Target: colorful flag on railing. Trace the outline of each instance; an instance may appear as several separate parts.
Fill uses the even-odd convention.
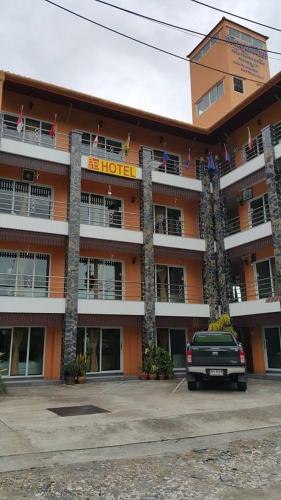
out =
[[[50,136],[53,138],[54,137],[56,133],[57,123],[57,113],[55,113],[54,117],[54,121],[51,127],[50,132]]]
[[[97,132],[94,139],[92,146],[92,149],[95,150],[96,150],[98,146],[98,142],[99,136],[100,126],[98,122]]]
[[[191,148],[189,147],[188,151],[188,155],[186,160],[185,160],[183,164],[187,167],[189,167],[191,164]]]
[[[169,160],[170,159],[168,153],[164,151],[163,154],[162,161],[162,163],[166,168],[167,164],[167,163]]]
[[[216,170],[215,162],[212,154],[213,153],[209,153],[208,156],[207,167],[209,172],[215,172]]]
[[[20,113],[18,117],[17,124],[17,132],[20,133],[22,132],[23,128],[23,104],[21,107]]]
[[[226,162],[229,162],[230,160],[230,156],[226,145],[224,142],[224,158]]]
[[[130,133],[128,133],[128,135],[127,139],[122,145],[122,154],[125,156],[127,156],[129,152],[130,144]]]
[[[247,127],[248,131],[248,148],[251,150],[253,147],[253,142],[250,129],[251,128]]]

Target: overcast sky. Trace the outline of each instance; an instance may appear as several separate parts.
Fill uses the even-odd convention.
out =
[[[159,53],[111,33],[59,10],[42,0],[0,0],[1,23],[0,36],[0,68],[23,75],[53,83],[163,115],[186,121],[191,121],[191,112],[189,74],[189,64]],[[185,57],[201,39],[175,30],[161,27],[153,23],[99,4],[94,0],[53,0],[61,5],[125,33],[176,53]],[[168,22],[206,33],[220,20],[223,14],[211,10],[187,0],[110,0],[115,4]],[[280,16],[280,0],[205,0],[209,4],[264,23],[281,27]],[[261,33],[269,36],[268,49],[281,52],[281,33],[260,27]],[[270,59],[271,75],[281,70],[281,56],[275,55],[276,60]],[[259,32],[259,27],[245,22],[244,24]]]

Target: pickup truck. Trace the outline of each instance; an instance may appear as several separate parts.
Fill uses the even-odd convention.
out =
[[[218,379],[236,382],[239,391],[247,391],[247,373],[245,355],[242,346],[230,332],[199,331],[195,333],[190,344],[187,344],[186,353],[186,373],[188,388],[190,390],[196,390],[197,386],[197,382],[213,379]]]

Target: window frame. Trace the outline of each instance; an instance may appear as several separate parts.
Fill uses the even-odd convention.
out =
[[[244,80],[242,78],[233,76],[233,88],[234,92],[242,94],[244,94]],[[242,83],[242,90],[237,90],[235,87],[235,80],[236,82],[238,81]]]
[[[224,80],[225,79],[222,79],[212,87],[197,101],[195,105],[196,107],[196,112],[198,117],[203,116],[201,115],[217,102],[225,95]],[[199,108],[200,104],[205,100],[208,101],[208,105],[200,112],[199,113]],[[212,102],[211,101],[211,92],[213,91],[216,90],[216,98],[217,99]]]

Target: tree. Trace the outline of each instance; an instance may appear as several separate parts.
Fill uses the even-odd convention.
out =
[[[209,324],[208,329],[210,331],[227,331],[231,333],[236,337],[237,333],[234,328],[232,324],[230,316],[226,314],[222,314],[219,318],[219,319]]]

